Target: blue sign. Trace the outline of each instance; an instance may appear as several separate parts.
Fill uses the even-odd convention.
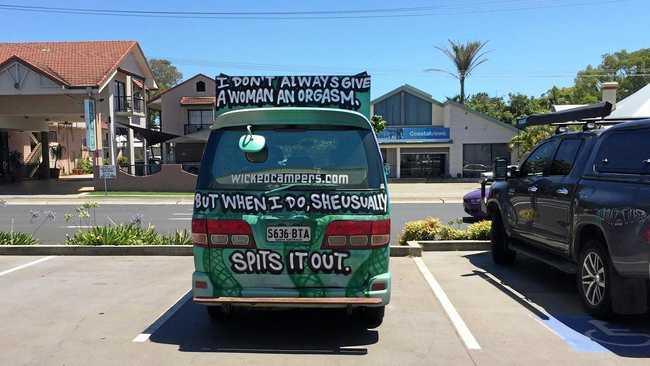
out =
[[[419,141],[430,142],[448,142],[450,139],[450,132],[449,128],[441,127],[425,127],[387,127],[381,132],[377,134],[377,138],[381,142]]]
[[[95,101],[92,99],[84,99],[84,114],[86,126],[86,144],[90,152],[96,150],[96,140],[95,105]]]

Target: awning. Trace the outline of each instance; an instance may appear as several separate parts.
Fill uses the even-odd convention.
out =
[[[211,132],[210,128],[204,128],[194,133],[174,138],[166,142],[173,143],[207,143]]]
[[[119,123],[116,123],[122,127],[129,128],[146,140],[149,145],[153,145],[171,140],[180,136],[162,132],[136,126]]]
[[[216,101],[216,97],[196,97],[184,96],[180,98],[180,104],[184,106],[190,105],[214,105]]]

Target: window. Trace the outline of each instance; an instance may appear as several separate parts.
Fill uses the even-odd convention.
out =
[[[577,155],[583,141],[579,139],[567,139],[562,141],[558,149],[550,169],[550,175],[559,175],[564,176],[570,173]]]
[[[463,144],[463,176],[467,178],[476,178],[480,177],[480,173],[486,172],[492,170],[492,165],[496,158],[504,158],[509,165],[510,161],[510,150],[507,144]]]
[[[300,176],[318,176],[325,183],[334,176],[343,178],[338,184],[357,189],[379,188],[383,175],[383,166],[372,131],[351,128],[323,127],[304,127],[257,126],[254,131],[266,139],[266,158],[251,162],[239,148],[238,143],[241,136],[246,133],[243,127],[216,130],[212,132],[205,150],[198,185],[199,189],[246,189],[267,190],[293,181],[277,181],[276,176],[289,174],[291,179]]]
[[[197,81],[195,85],[196,89],[196,92],[205,92],[206,90],[206,86],[205,82],[201,81]]]
[[[530,154],[528,158],[524,163],[521,170],[524,176],[542,176],[550,163],[557,146],[558,140],[551,140],[539,146],[534,152]]]
[[[126,111],[127,107],[126,94],[125,83],[120,81],[115,80],[115,109],[118,111]]]
[[[640,174],[647,173],[650,164],[646,162],[650,157],[650,144],[648,144],[650,137],[650,130],[630,130],[613,133],[605,138],[600,147],[596,161],[596,167],[599,172],[627,174]]]
[[[204,125],[212,123],[213,116],[212,109],[206,110],[188,110],[188,123],[191,124]]]

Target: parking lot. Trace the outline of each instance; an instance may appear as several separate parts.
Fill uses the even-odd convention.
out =
[[[650,353],[650,323],[648,317],[622,318],[613,323],[598,322],[584,314],[574,291],[574,278],[530,260],[520,260],[515,267],[507,269],[494,268],[488,252],[441,252],[424,254],[422,258],[392,258],[393,296],[383,325],[377,329],[367,330],[348,320],[344,311],[297,310],[240,312],[230,321],[212,323],[202,307],[191,303],[189,287],[193,265],[191,257],[0,257],[0,318],[3,332],[0,336],[0,364],[64,364],[68,365],[107,364],[181,364],[258,365],[289,364],[421,365],[444,364],[464,365],[541,364],[646,364]]]

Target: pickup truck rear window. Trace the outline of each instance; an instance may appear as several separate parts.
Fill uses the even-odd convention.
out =
[[[596,161],[596,167],[597,171],[604,173],[635,174],[647,174],[650,170],[650,144],[650,130],[631,130],[612,133],[604,139],[599,150]]]

